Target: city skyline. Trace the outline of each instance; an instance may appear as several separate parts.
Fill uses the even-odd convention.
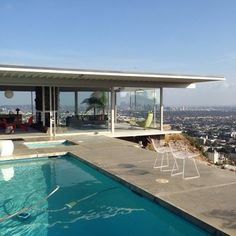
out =
[[[5,36],[0,38],[0,64],[10,64],[44,66],[54,66],[70,68],[85,68],[166,73],[196,74],[203,75],[224,75],[227,81],[218,83],[209,83],[198,85],[196,89],[165,89],[165,105],[210,105],[236,105],[235,92],[236,84],[235,80],[236,74],[235,68],[236,64],[236,32],[234,24],[236,20],[236,1],[201,1],[195,2],[183,1],[120,1],[114,4],[108,1],[102,1],[98,3],[90,1],[70,1],[69,5],[67,1],[42,1],[33,3],[29,1],[10,1],[3,0],[0,4],[0,22],[1,34]],[[24,102],[27,98],[20,95],[18,101]],[[1,97],[1,103],[5,101]]]

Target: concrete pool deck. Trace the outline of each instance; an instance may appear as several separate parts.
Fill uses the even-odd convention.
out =
[[[13,158],[2,156],[0,160],[18,159],[23,157],[31,157],[49,155],[58,155],[69,152],[79,157],[97,168],[101,171],[108,173],[134,190],[141,193],[167,207],[179,214],[202,226],[206,227],[210,230],[218,229],[219,231],[212,232],[216,235],[236,235],[236,173],[228,170],[223,170],[212,166],[208,166],[206,162],[197,161],[197,165],[201,174],[201,178],[185,180],[180,176],[171,177],[169,172],[162,172],[158,169],[154,169],[153,165],[156,157],[156,153],[152,151],[139,148],[133,143],[113,138],[97,135],[82,135],[67,137],[65,138],[78,144],[76,145],[52,148],[29,149],[23,145],[23,141],[14,141],[15,149]],[[31,141],[53,140],[47,137],[35,138],[25,139],[25,141]],[[191,161],[187,165],[187,175],[194,171]],[[65,139],[57,136],[57,140]]]

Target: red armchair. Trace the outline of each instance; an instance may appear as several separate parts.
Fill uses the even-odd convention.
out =
[[[20,128],[25,131],[28,131],[28,127],[32,125],[33,121],[33,116],[32,116],[30,117],[29,117],[28,121],[26,123],[22,123],[20,124]]]

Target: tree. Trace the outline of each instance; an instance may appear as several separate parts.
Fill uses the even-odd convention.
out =
[[[97,112],[98,109],[101,109],[102,111],[103,119],[104,119],[106,103],[107,103],[107,97],[105,92],[93,92],[90,96],[90,97],[83,100],[82,103],[83,104],[87,104],[88,107],[87,108],[85,112],[85,114],[89,111],[93,109],[94,115],[95,116]]]

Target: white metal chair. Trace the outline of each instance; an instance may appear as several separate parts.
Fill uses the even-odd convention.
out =
[[[200,174],[196,164],[195,157],[199,156],[198,152],[197,154],[190,151],[187,146],[181,141],[172,142],[174,141],[170,142],[169,141],[169,146],[174,159],[174,164],[171,172],[171,176],[182,175],[183,179],[188,179],[199,178],[200,176]],[[192,160],[194,164],[194,166],[196,170],[196,175],[188,177],[185,176],[186,160],[188,160],[188,159]],[[178,162],[177,164],[177,159],[179,159],[183,161],[183,166],[182,171],[178,171],[179,169]],[[177,171],[179,172],[176,172]]]
[[[153,139],[149,138],[148,140],[150,141],[153,147],[157,154],[154,164],[153,168],[160,168],[161,171],[171,171],[171,169],[166,169],[167,168],[165,167],[169,167],[169,156],[170,148],[167,146],[161,145],[160,140]],[[160,158],[161,155],[161,164],[158,165],[158,161]],[[165,160],[166,158],[166,162]],[[166,168],[164,169],[162,168]],[[165,162],[167,163],[164,163]]]

